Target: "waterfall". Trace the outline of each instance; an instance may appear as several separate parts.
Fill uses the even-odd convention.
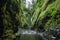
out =
[[[28,8],[32,9],[34,4],[35,2],[36,4],[37,0],[26,0],[26,8]]]
[[[26,8],[28,8],[32,6],[33,5],[32,0],[26,0]]]

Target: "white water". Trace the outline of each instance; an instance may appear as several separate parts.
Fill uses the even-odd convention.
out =
[[[31,30],[23,29],[19,29],[18,33],[23,34],[36,34],[38,32]]]

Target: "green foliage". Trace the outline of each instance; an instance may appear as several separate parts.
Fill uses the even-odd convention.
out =
[[[49,26],[51,27],[54,24],[56,23],[56,25],[58,25],[55,21],[55,20],[57,20],[57,19],[55,19],[56,16],[55,16],[57,13],[58,10],[60,11],[59,7],[60,8],[60,3],[59,3],[59,0],[53,0],[53,1],[50,1],[50,0],[38,0],[36,4],[34,4],[33,8],[34,7],[32,11],[24,11],[24,10],[22,10],[24,12],[20,14],[24,14],[24,15],[22,15],[22,17],[21,18],[24,19],[21,21],[24,27],[24,25],[27,24],[29,28],[30,26],[33,27],[34,25],[38,27],[38,25],[43,25],[43,26],[48,28]],[[50,18],[46,18],[48,15]],[[43,20],[46,20],[46,22],[43,21]],[[30,14],[33,14],[33,15],[30,15]],[[27,10],[29,10],[28,8]],[[32,11],[34,11],[32,12]],[[29,13],[29,12],[31,12]],[[59,16],[57,15],[57,16]],[[28,20],[30,20],[28,21]],[[31,25],[29,26],[29,25]],[[25,9],[25,8],[24,9]],[[28,15],[27,14],[28,14]],[[27,15],[27,16],[26,15]],[[29,16],[28,16],[29,15]],[[23,18],[22,18],[23,17]],[[28,17],[28,18],[27,17]],[[45,18],[46,18],[46,19]],[[43,22],[43,23],[42,22]],[[49,24],[49,25],[48,25]],[[52,24],[52,25],[51,24]],[[47,25],[48,25],[48,26]],[[50,26],[51,25],[51,26]],[[39,27],[40,27],[40,26]]]
[[[17,18],[16,20],[17,16],[15,16],[19,14],[19,9],[20,11],[18,1],[16,0],[4,0],[6,1],[3,0],[3,1],[1,0],[2,1],[1,5],[3,5],[1,8],[0,10],[2,10],[0,11],[4,13],[1,15],[3,20],[3,27],[4,25],[3,31],[3,35],[2,36],[3,40],[12,40],[16,37],[15,34],[18,28],[19,24],[19,22]],[[3,6],[4,1],[5,2],[5,4]],[[1,29],[1,31],[2,31],[2,30]]]
[[[15,32],[20,27],[21,28],[27,27],[27,28],[32,28],[32,27],[37,29],[37,28],[42,26],[42,27],[45,27],[46,29],[49,29],[49,28],[60,28],[60,0],[54,0],[52,1],[52,0],[37,0],[37,2],[36,3],[33,2],[33,8],[31,9],[30,8],[25,8],[25,6],[26,4],[24,3],[25,2],[25,0],[6,0],[6,2],[5,3],[2,2],[2,4],[0,8],[0,10],[2,10],[3,14],[1,15],[3,19],[3,25],[4,25],[4,33],[3,34],[5,34],[3,36],[6,37],[5,35],[7,35],[7,37],[6,40],[13,40],[14,37],[13,37],[15,35]],[[9,32],[8,31],[9,31]],[[14,34],[14,35],[13,34]],[[13,35],[13,36],[12,36]],[[16,37],[16,36],[15,36]]]

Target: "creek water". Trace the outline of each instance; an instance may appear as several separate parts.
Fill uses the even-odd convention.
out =
[[[19,32],[20,37],[19,40],[44,40],[43,35],[43,33],[41,33],[31,30],[23,29],[19,29],[18,34]]]
[[[57,38],[52,35],[50,35],[46,32],[39,32],[29,29],[19,29],[18,32],[19,36],[18,34],[19,38],[18,36],[16,40],[55,40]]]

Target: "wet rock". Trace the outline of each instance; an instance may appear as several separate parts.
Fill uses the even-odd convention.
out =
[[[47,39],[50,40],[59,40],[60,38],[60,29],[51,29],[49,30],[44,32],[43,36]]]

